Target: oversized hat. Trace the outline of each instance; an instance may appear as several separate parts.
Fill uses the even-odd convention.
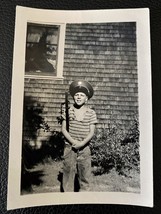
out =
[[[90,99],[93,95],[94,93],[93,88],[89,82],[82,80],[77,80],[73,82],[72,82],[69,88],[69,91],[72,97],[76,94],[74,93],[81,92],[85,93],[88,97]]]

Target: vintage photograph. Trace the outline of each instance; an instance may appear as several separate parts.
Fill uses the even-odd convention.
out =
[[[146,105],[142,99],[149,97],[145,100],[150,104],[150,71],[149,63],[150,56],[148,36],[146,44],[142,43],[142,46],[147,48],[149,55],[143,53],[140,40],[142,21],[142,16],[148,17],[147,11],[136,12],[136,16],[128,19],[125,11],[126,16],[121,19],[115,18],[108,19],[105,15],[106,10],[102,19],[98,11],[99,18],[93,21],[93,16],[82,19],[71,21],[71,16],[67,19],[65,13],[62,22],[62,16],[53,22],[49,14],[49,19],[36,18],[32,8],[33,18],[25,16],[23,34],[16,31],[15,38],[23,35],[23,51],[21,65],[15,56],[16,72],[20,73],[21,91],[19,95],[14,92],[12,108],[14,109],[14,101],[18,95],[21,108],[19,122],[14,119],[15,115],[13,110],[12,122],[17,122],[20,131],[17,146],[19,180],[17,182],[18,198],[28,197],[30,203],[33,197],[38,199],[41,194],[40,204],[33,201],[28,206],[51,204],[52,202],[44,202],[42,196],[53,194],[53,200],[57,193],[65,204],[65,194],[73,194],[77,191],[77,196],[72,196],[71,200],[67,199],[67,203],[81,203],[84,193],[87,200],[92,192],[116,195],[116,201],[111,203],[123,203],[128,204],[128,197],[144,199],[143,175],[147,168],[143,154],[144,146],[144,118],[142,110]],[[11,129],[9,179],[14,176],[14,169],[11,162],[15,138],[13,129]],[[13,207],[11,195],[12,183],[9,181],[8,202]],[[151,155],[152,142],[148,141],[146,151]],[[149,181],[152,182],[151,160],[149,168]],[[149,69],[148,74],[141,72],[143,67]],[[96,203],[96,199],[91,198],[88,203]],[[151,109],[149,104],[149,120],[151,122]],[[19,17],[22,12],[25,8],[19,7]],[[142,91],[148,84],[149,92]],[[78,202],[72,201],[73,197],[78,197]],[[151,123],[149,128],[149,137],[151,137]],[[125,199],[119,201],[119,197],[121,198],[125,195]],[[146,86],[141,85],[147,79]],[[148,191],[152,193],[152,185]],[[152,194],[147,201],[151,201]],[[16,206],[23,207],[23,203]],[[143,202],[145,205],[152,202]],[[145,33],[149,27],[145,27]],[[17,77],[15,72],[13,79]],[[139,204],[139,200],[133,203]],[[141,36],[144,40],[144,35]]]
[[[21,190],[23,194],[28,193],[35,193],[60,191],[60,179],[64,180],[63,162],[65,161],[63,154],[64,148],[69,147],[65,152],[70,156],[70,149],[78,156],[74,159],[69,156],[70,165],[66,176],[72,179],[73,186],[75,173],[79,181],[83,175],[83,185],[91,185],[90,191],[103,191],[140,192],[140,169],[138,103],[138,80],[136,36],[136,22],[120,23],[76,24],[67,24],[65,34],[63,80],[49,79],[43,79],[43,77],[48,75],[55,76],[56,70],[56,48],[58,37],[58,27],[52,26],[47,26],[29,23],[27,27],[26,45],[24,103],[23,118],[22,165]],[[71,137],[80,142],[86,139],[88,135],[90,117],[93,117],[93,125],[95,125],[95,131],[91,138],[83,146],[84,148],[79,152],[82,147],[73,150],[72,143],[68,138],[61,130],[61,125],[66,118],[63,118],[63,112],[69,111],[69,126],[68,131]],[[82,155],[89,146],[92,154],[88,153],[87,162],[91,159],[92,168],[84,163],[79,163],[79,153]],[[78,96],[78,104],[74,97],[80,92],[84,93],[88,100],[84,102]],[[88,118],[84,118],[88,109],[95,111],[96,116],[92,115]],[[77,121],[82,121],[78,124],[72,123],[71,108]],[[79,176],[79,165],[88,170]],[[87,181],[90,176],[88,171],[92,171],[91,180]],[[67,102],[68,106],[66,109],[62,106]],[[69,86],[72,87],[73,92],[69,91]],[[71,193],[76,188],[71,187]],[[69,84],[75,81],[74,86]],[[69,94],[68,99],[64,94]],[[85,120],[89,120],[86,125]],[[54,38],[56,45],[54,46]],[[29,72],[30,77],[27,76]]]

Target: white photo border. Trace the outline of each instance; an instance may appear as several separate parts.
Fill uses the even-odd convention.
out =
[[[72,11],[46,10],[28,8],[17,6],[16,11],[16,18],[13,65],[12,87],[11,108],[10,136],[9,155],[8,187],[7,204],[7,209],[9,210],[19,208],[47,205],[74,204],[120,204],[153,207],[153,171],[152,138],[152,103],[151,80],[151,68],[150,45],[150,33],[149,12],[149,8],[133,9],[99,10]],[[137,59],[138,67],[139,111],[140,137],[140,147],[141,167],[141,171],[140,175],[141,179],[141,191],[139,194],[133,193],[111,192],[97,192],[94,194],[91,192],[81,193],[46,193],[26,195],[21,195],[20,190],[21,168],[22,133],[24,85],[25,73],[19,71],[25,71],[25,53],[26,31],[26,26],[28,21],[43,23],[61,23],[65,24],[70,23],[86,23],[135,22],[137,27]]]

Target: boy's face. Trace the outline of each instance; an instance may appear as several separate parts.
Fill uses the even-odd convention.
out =
[[[73,99],[74,97],[74,103],[75,101],[76,105],[81,106],[85,104],[85,103],[88,99],[87,95],[85,93],[81,92],[77,92],[74,96]]]

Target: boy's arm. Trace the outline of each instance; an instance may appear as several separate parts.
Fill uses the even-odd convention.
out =
[[[79,149],[84,146],[90,141],[94,134],[95,128],[95,124],[91,124],[90,127],[90,131],[86,138],[82,141],[77,144],[77,142],[75,145],[75,142],[72,146],[73,148],[78,149]]]
[[[73,145],[74,144],[77,142],[70,136],[71,135],[67,132],[66,127],[66,122],[64,119],[62,122],[62,132],[65,137],[69,142],[69,143]]]

